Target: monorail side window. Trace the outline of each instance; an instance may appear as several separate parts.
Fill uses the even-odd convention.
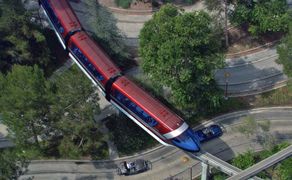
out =
[[[59,21],[56,15],[50,5],[48,1],[42,1],[43,3],[44,8],[46,9],[49,15],[54,26],[56,26],[57,29],[61,34],[64,33],[64,29],[60,22]]]
[[[95,78],[100,81],[104,80],[104,78],[98,71],[89,61],[77,46],[72,43],[70,46],[70,48],[73,53],[78,59]]]
[[[129,109],[139,117],[150,126],[153,127],[157,125],[159,123],[156,120],[149,115],[141,108],[125,96],[121,93],[117,91],[115,91],[114,94],[115,98],[121,103]]]

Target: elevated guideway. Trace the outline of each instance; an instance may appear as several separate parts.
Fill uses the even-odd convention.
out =
[[[275,154],[252,166],[241,172],[236,175],[235,175],[231,177],[227,179],[229,180],[239,180],[247,179],[252,176],[253,176],[266,169],[287,158],[291,156],[292,154],[292,145],[290,145],[290,146],[279,152]]]
[[[207,152],[202,151],[201,153],[197,153],[195,154],[187,152],[186,152],[190,157],[195,158],[199,160],[205,164],[211,165],[213,167],[229,175],[229,176],[233,176],[238,174],[242,172],[242,170],[226,162]],[[261,178],[255,177],[254,177],[251,179],[257,180],[261,180]]]

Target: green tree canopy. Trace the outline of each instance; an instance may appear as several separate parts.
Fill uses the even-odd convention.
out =
[[[249,31],[254,35],[256,35],[267,32],[272,32],[287,31],[288,27],[289,18],[288,7],[285,0],[256,0],[258,1],[252,0],[236,0],[235,3],[235,9],[230,18],[232,23],[240,25],[245,23],[249,25]]]
[[[283,39],[281,44],[278,46],[277,51],[279,55],[279,57],[277,61],[278,63],[283,64],[284,68],[284,72],[287,76],[292,77],[292,24],[290,21],[289,26],[289,31],[285,38]]]
[[[249,151],[245,152],[247,153],[240,154],[233,159],[232,161],[232,165],[233,165],[241,169],[245,169],[255,164],[256,162],[253,152]]]
[[[99,125],[93,122],[94,115],[99,114],[98,96],[95,92],[95,89],[87,78],[75,67],[67,71],[53,81],[47,81],[44,77],[43,71],[36,66],[32,67],[26,66],[14,65],[11,72],[6,75],[0,75],[0,111],[3,116],[3,123],[7,125],[10,133],[11,137],[19,148],[25,150],[34,148],[36,152],[44,156],[51,156],[67,158],[77,158],[83,155],[91,155],[98,158],[96,153],[103,144],[104,137],[98,129]]]
[[[49,112],[50,99],[48,98],[49,90],[45,80],[43,72],[37,66],[31,67],[15,65],[10,72],[6,75],[0,75],[0,111],[4,117],[3,118],[3,123],[7,125],[13,138],[17,144],[26,146],[30,144],[33,144],[31,140],[29,140],[33,138],[33,142],[38,143],[38,135],[46,134],[46,131],[49,127],[47,116],[46,116]]]
[[[142,65],[143,70],[153,81],[161,86],[170,87],[172,92],[172,98],[175,103],[181,107],[186,108],[192,108],[204,110],[211,109],[219,103],[220,97],[214,79],[214,70],[223,66],[223,55],[221,52],[221,38],[217,36],[216,30],[209,15],[202,11],[190,13],[184,13],[171,5],[166,5],[161,8],[159,12],[155,13],[153,17],[150,21],[146,22],[140,34],[140,44],[139,53],[143,60]]]
[[[50,56],[50,52],[47,46],[46,40],[44,36],[40,30],[36,25],[31,22],[31,13],[26,11],[23,7],[21,0],[3,0],[0,7],[1,12],[0,15],[0,71],[7,71],[14,64],[30,65],[37,64],[44,66],[48,63]]]
[[[116,63],[122,66],[124,66],[126,62],[125,62],[129,55],[126,48],[125,44],[124,40],[123,42],[124,37],[116,25],[117,23],[116,19],[113,16],[107,9],[102,6],[95,0],[88,0],[83,2],[87,8],[87,12],[89,13],[89,17],[85,23],[93,30],[93,36],[98,42],[105,50],[108,54],[112,56]]]
[[[22,175],[24,171],[28,164],[27,156],[26,156],[25,152],[22,151],[14,148],[9,148],[11,149],[0,149],[0,180],[8,180],[6,179],[12,180],[16,179],[21,175]]]
[[[82,155],[89,154],[93,154],[102,144],[104,137],[98,129],[99,124],[94,123],[94,115],[98,115],[100,111],[98,102],[99,98],[96,91],[96,87],[92,85],[92,83],[75,65],[72,68],[65,72],[60,76],[56,80],[53,84],[56,94],[55,92],[56,103],[52,107],[56,113],[56,116],[60,116],[58,121],[56,125],[58,130],[63,137],[60,144],[59,151],[62,157],[76,158]]]

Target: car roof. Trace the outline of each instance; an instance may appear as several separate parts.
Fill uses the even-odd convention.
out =
[[[145,160],[141,159],[138,159],[134,161],[136,170],[140,170],[145,168]]]

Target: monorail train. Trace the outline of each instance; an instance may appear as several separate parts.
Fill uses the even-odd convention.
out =
[[[200,151],[200,145],[198,139],[191,128],[181,118],[160,102],[151,96],[122,74],[121,70],[112,62],[110,58],[102,49],[99,45],[95,43],[87,33],[83,29],[78,19],[67,0],[39,0],[39,3],[45,14],[48,18],[54,30],[64,49],[68,51],[69,55],[94,84],[96,85],[106,98],[109,101],[138,125],[162,144],[167,146],[172,145],[187,151],[194,152]]]

